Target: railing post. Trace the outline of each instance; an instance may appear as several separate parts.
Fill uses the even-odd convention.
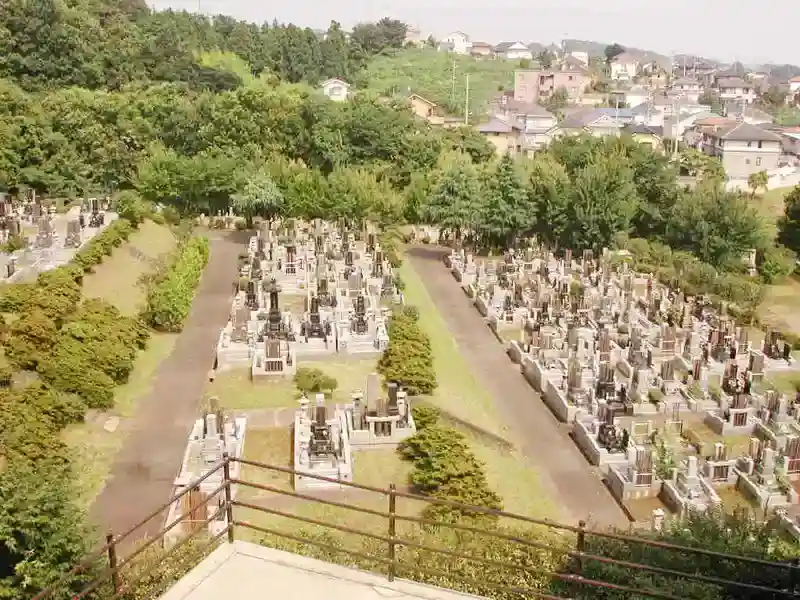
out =
[[[800,590],[800,558],[794,558],[791,563],[790,572],[790,591],[796,595]]]
[[[579,575],[582,573],[584,564],[582,555],[585,550],[585,533],[586,523],[584,520],[580,520],[578,525],[579,529],[577,535],[576,546],[576,550],[580,555],[576,557],[575,566],[575,572]]]
[[[226,509],[227,528],[227,536],[229,544],[234,542],[234,528],[231,483],[230,470],[230,459],[229,455],[226,451],[223,455],[223,472]]]
[[[109,530],[106,536],[108,561],[111,572],[111,579],[113,591],[115,595],[118,594],[121,589],[120,575],[117,569],[118,560],[117,559],[116,546],[114,540],[114,533]]]
[[[388,499],[389,498],[388,536],[390,540],[388,546],[388,556],[389,560],[388,571],[388,581],[394,581],[396,568],[396,546],[395,542],[396,534],[396,486],[392,483],[389,487]]]

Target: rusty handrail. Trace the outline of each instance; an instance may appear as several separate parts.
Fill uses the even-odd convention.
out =
[[[769,561],[661,542],[637,537],[587,529],[583,520],[577,526],[481,507],[396,490],[393,485],[386,489],[331,478],[286,467],[226,456],[218,465],[174,496],[170,500],[120,536],[109,535],[106,544],[70,570],[47,589],[34,596],[32,600],[46,600],[106,552],[109,566],[73,598],[79,600],[106,583],[112,583],[113,598],[118,598],[150,571],[144,571],[122,585],[120,571],[130,565],[142,552],[164,538],[167,533],[200,507],[193,507],[170,522],[159,533],[121,561],[116,558],[116,546],[215,473],[223,470],[223,482],[200,503],[204,508],[212,498],[224,498],[214,514],[199,523],[206,526],[223,515],[227,523],[224,529],[203,546],[201,554],[226,535],[229,542],[233,542],[235,529],[240,527],[349,555],[387,568],[385,574],[391,582],[398,572],[421,573],[435,578],[444,576],[480,589],[495,589],[548,600],[559,598],[536,589],[516,588],[405,563],[396,556],[396,547],[414,548],[488,566],[507,567],[522,573],[536,574],[560,581],[590,588],[605,589],[663,600],[676,600],[675,596],[663,591],[636,588],[585,577],[581,574],[587,561],[660,576],[671,577],[750,592],[766,592],[775,597],[795,598],[800,580],[800,564]],[[778,569],[787,573],[787,588],[770,587],[616,559],[587,552],[585,546],[587,535],[648,547]],[[529,566],[496,561],[446,548],[430,546],[398,536],[396,529],[397,521],[485,535],[523,546],[553,553],[574,560],[573,572],[548,571]],[[468,513],[488,515],[577,534],[575,548],[555,547],[539,541],[517,537],[501,531],[467,524],[438,521],[421,516],[398,514],[396,508],[396,498],[404,498],[432,505],[446,506]],[[388,525],[387,534],[366,531],[234,499],[230,488],[239,485],[386,519]],[[381,495],[388,499],[388,511],[376,510],[269,485],[231,477],[230,466],[233,462],[271,471],[304,477]],[[328,544],[235,518],[234,510],[239,507],[371,539],[387,546],[387,556],[372,556],[360,551]],[[198,527],[172,547],[164,557],[168,557],[200,531]]]

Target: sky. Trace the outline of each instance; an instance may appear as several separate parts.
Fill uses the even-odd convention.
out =
[[[393,0],[301,0],[293,2],[259,2],[255,0],[147,0],[157,9],[172,8],[214,14],[220,13],[255,22],[277,21],[326,30],[330,20],[337,20],[345,27],[390,16],[440,38],[455,30],[464,31],[472,40],[496,43],[503,41],[556,42],[568,38],[618,43],[669,55],[679,53],[695,54],[728,62],[736,60],[746,63],[790,63],[800,65],[800,42],[797,34],[800,23],[800,0],[668,0],[661,2],[657,0]]]

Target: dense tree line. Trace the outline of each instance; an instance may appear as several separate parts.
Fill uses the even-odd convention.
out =
[[[315,83],[330,77],[349,78],[361,69],[370,57],[387,49],[403,47],[407,27],[401,21],[385,18],[376,23],[357,24],[349,35],[334,21],[323,36],[309,29],[289,24],[254,24],[219,15],[214,17],[175,11],[152,12],[143,0],[3,0],[0,4],[0,78],[10,78],[29,91],[75,86],[92,89],[120,89],[135,82],[148,81],[184,82],[196,88],[229,89],[240,83],[238,76],[207,65],[198,59],[198,54],[213,50],[233,52],[250,65],[253,75],[268,71],[286,81]]]

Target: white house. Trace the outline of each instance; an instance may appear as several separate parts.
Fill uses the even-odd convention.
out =
[[[636,76],[639,68],[639,61],[637,57],[627,52],[623,52],[615,57],[611,63],[611,78],[617,80],[631,80]]]
[[[578,60],[583,64],[588,66],[589,62],[589,56],[587,52],[581,51],[571,51],[568,55],[573,57]]]
[[[789,81],[789,93],[792,97],[799,93],[800,93],[800,76],[794,76]]]
[[[343,80],[334,78],[325,81],[320,85],[324,95],[334,101],[341,102],[346,101],[350,93],[351,86]]]
[[[749,83],[738,77],[727,77],[729,78],[720,79],[717,83],[720,99],[724,102],[731,100],[737,100],[742,101],[748,104],[755,102],[757,96],[753,84]]]
[[[469,36],[459,31],[455,31],[446,36],[443,41],[450,46],[452,52],[459,54],[469,54],[471,50],[471,44]]]
[[[493,51],[495,55],[511,60],[531,59],[533,58],[533,54],[529,47],[521,42],[502,42],[494,47]]]
[[[682,77],[675,80],[670,87],[670,93],[685,99],[689,102],[693,103],[697,103],[703,92],[703,87],[700,81],[690,77]]]

